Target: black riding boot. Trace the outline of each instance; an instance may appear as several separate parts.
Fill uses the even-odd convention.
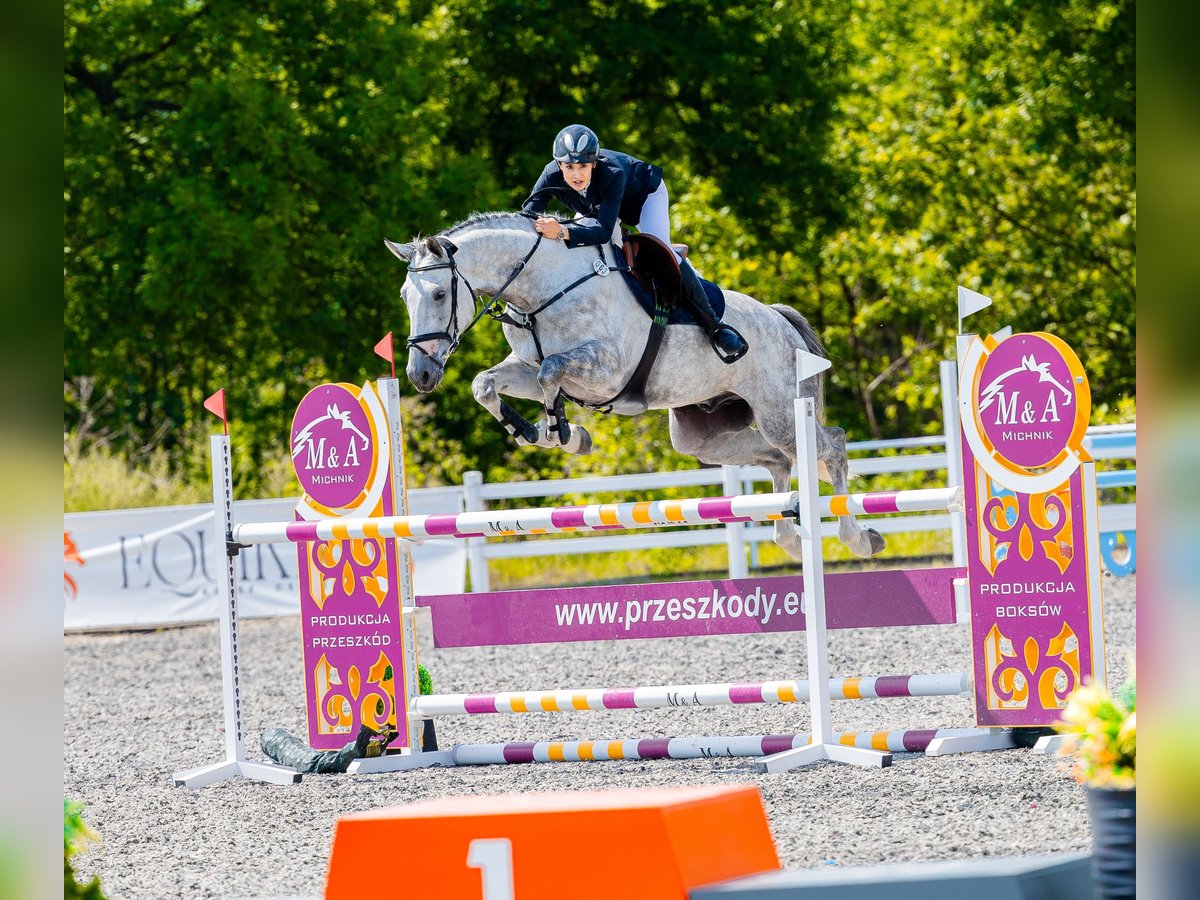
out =
[[[698,275],[687,260],[683,260],[680,265],[682,280],[681,298],[692,308],[696,318],[706,332],[715,351],[722,361],[728,364],[740,359],[749,349],[747,342],[735,329],[723,323],[717,318]]]

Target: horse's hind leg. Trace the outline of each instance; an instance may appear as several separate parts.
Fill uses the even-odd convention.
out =
[[[816,435],[819,466],[821,477],[831,483],[837,495],[848,494],[848,463],[844,430],[835,426],[818,426]],[[886,546],[885,540],[877,530],[861,525],[853,515],[838,516],[839,538],[852,552],[861,557],[869,558],[881,552]]]
[[[790,484],[790,462],[795,459],[795,418],[792,412],[792,399],[779,391],[772,395],[768,393],[761,398],[756,410],[755,422],[764,439],[790,458],[787,478],[774,474],[777,491],[788,490],[779,484]],[[818,466],[818,477],[832,484],[837,494],[848,493],[848,465],[844,432],[841,428],[818,425],[816,431]],[[868,558],[882,551],[886,544],[877,530],[862,527],[852,515],[839,516],[838,536],[849,550],[858,556]],[[783,546],[780,530],[777,524],[775,541]]]
[[[780,449],[771,445],[758,429],[752,428],[753,417],[748,405],[740,398],[707,414],[694,405],[670,410],[670,433],[672,445],[677,451],[694,457],[707,464],[760,465],[770,472],[775,493],[790,492],[793,459]],[[774,542],[795,559],[801,558],[802,546],[798,532],[790,518],[775,522]]]

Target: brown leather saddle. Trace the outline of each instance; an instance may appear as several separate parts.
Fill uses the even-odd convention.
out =
[[[658,238],[649,234],[633,234],[623,231],[622,236],[624,258],[631,272],[641,285],[661,302],[668,309],[674,309],[678,303],[681,291],[681,277],[678,259],[673,250],[677,250],[686,259],[688,247],[679,243],[669,246]]]

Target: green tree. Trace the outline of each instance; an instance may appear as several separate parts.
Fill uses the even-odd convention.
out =
[[[196,434],[208,429],[199,401],[218,386],[228,387],[247,488],[267,478],[301,394],[319,380],[362,380],[381,371],[368,346],[386,331],[408,331],[398,295],[405,269],[381,248],[381,238],[435,232],[479,209],[517,208],[546,159],[552,135],[566,122],[587,121],[609,145],[663,165],[672,194],[675,231],[706,276],[769,303],[791,303],[818,327],[834,360],[828,414],[857,438],[940,430],[937,362],[953,350],[955,284],[994,295],[998,307],[971,325],[1055,330],[1086,359],[1097,403],[1112,409],[1135,392],[1134,8],[1128,0],[888,0],[589,1],[568,6],[546,0],[407,0],[382,6],[359,0],[273,0],[250,7],[227,0],[69,0],[64,13],[66,425],[87,427],[130,456],[161,442],[184,471],[202,467]],[[485,322],[463,344],[433,398],[411,398],[414,471],[420,478],[455,480],[463,468],[482,468],[491,479],[644,468],[648,448],[663,441],[662,419],[635,425],[599,420],[605,458],[566,461],[558,454],[518,449],[470,396],[470,378],[506,353],[500,330]]]
[[[370,338],[403,329],[398,270],[380,240],[415,220],[429,222],[495,191],[483,161],[441,144],[447,115],[435,89],[446,25],[440,13],[418,22],[403,16],[404,4],[388,7],[359,0],[335,3],[281,0],[250,6],[226,0],[158,2],[117,0],[101,4],[69,2],[66,7],[65,116],[66,273],[65,372],[94,377],[96,395],[111,398],[102,430],[126,430],[131,443],[150,443],[161,430],[168,445],[198,416],[202,397],[219,385],[227,385],[253,460],[278,442],[304,389],[322,378],[363,378]]]
[[[849,223],[823,246],[813,269],[821,295],[824,336],[839,359],[841,410],[854,403],[872,435],[912,433],[935,424],[937,360],[952,352],[955,284],[962,283],[996,298],[997,310],[978,317],[983,323],[1057,332],[1085,358],[1098,398],[1112,403],[1134,393],[1134,59],[1132,3],[1022,3],[989,1],[952,5],[916,0],[898,2],[857,3],[850,27],[856,55],[853,83],[842,99],[835,146],[840,168],[853,173]]]

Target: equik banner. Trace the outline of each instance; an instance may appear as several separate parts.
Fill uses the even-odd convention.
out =
[[[218,614],[218,591],[214,576],[219,572],[221,548],[216,546],[212,504],[65,514],[64,519],[64,627],[66,631],[147,627],[214,620]],[[240,617],[299,615],[296,551],[291,545],[259,545],[242,550],[238,557]],[[465,543],[457,540],[432,541],[413,547],[416,594],[460,593],[465,589]],[[234,502],[235,522],[292,521],[297,503],[294,498]],[[413,514],[461,513],[461,488],[411,489],[408,500]]]

